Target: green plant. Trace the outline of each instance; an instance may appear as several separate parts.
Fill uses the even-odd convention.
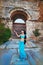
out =
[[[0,23],[0,45],[7,41],[8,41],[11,36],[11,32],[9,28],[5,28],[4,25],[5,24]]]
[[[40,35],[39,30],[40,29],[35,29],[33,32],[36,38],[37,37]]]
[[[39,30],[40,29],[35,29],[33,32],[34,36],[34,39],[37,43],[38,41],[38,36],[40,35]]]

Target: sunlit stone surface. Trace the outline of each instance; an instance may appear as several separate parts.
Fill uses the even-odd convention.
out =
[[[30,47],[26,47],[26,50],[25,50],[27,55],[27,59],[20,59],[20,57],[19,57],[19,51],[18,51],[18,47],[15,48],[10,47],[9,44],[12,45],[12,44],[15,45],[15,43],[13,44],[14,41],[10,41],[10,43],[8,44],[8,41],[6,47],[3,49],[3,48],[2,49],[0,48],[0,63],[1,65],[24,65],[25,64],[25,65],[42,65],[43,64],[43,46],[42,46],[43,44],[40,44],[40,45],[39,44],[37,45],[37,44],[34,44],[34,43],[32,44],[30,43]],[[38,47],[35,47],[33,45],[34,45]],[[16,45],[19,43],[16,43]],[[8,48],[8,46],[11,48]],[[11,43],[13,43],[11,44]]]

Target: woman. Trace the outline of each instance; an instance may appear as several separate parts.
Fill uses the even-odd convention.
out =
[[[19,50],[20,58],[22,59],[26,59],[27,57],[25,51],[24,50],[26,41],[25,37],[26,39],[26,35],[24,31],[22,30],[20,35],[19,36],[15,30],[13,31],[16,33],[17,37],[20,37],[21,39],[19,43]]]

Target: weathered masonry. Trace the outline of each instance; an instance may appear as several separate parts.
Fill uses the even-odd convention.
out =
[[[18,32],[19,35],[20,31],[20,30],[25,29],[27,34],[27,37],[31,37],[29,36],[33,35],[33,30],[37,28],[40,29],[41,36],[43,36],[43,17],[42,19],[43,15],[43,12],[42,14],[43,9],[40,5],[40,4],[43,5],[43,2],[39,3],[41,2],[37,1],[33,0],[35,1],[31,0],[31,2],[28,0],[1,0],[0,3],[0,19],[5,25],[5,27],[9,27],[11,29],[12,33],[13,36],[14,32],[13,32],[15,28]],[[20,24],[14,23],[16,19],[18,19],[19,18],[23,20],[24,20],[25,23],[23,24],[21,24],[19,23]],[[18,29],[19,29],[19,30],[18,31]]]

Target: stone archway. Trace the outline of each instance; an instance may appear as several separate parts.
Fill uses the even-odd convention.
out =
[[[20,9],[18,8],[19,9],[15,9],[11,11],[10,10],[10,15],[11,13],[10,17],[13,22],[13,28],[12,26],[13,34],[14,38],[18,38],[17,37],[14,32],[14,28],[18,33],[19,35],[21,30],[25,30],[26,32],[26,21],[30,18],[30,14],[29,17],[27,13],[24,9]],[[23,24],[18,23],[14,23],[16,19],[20,19],[24,20],[25,23],[24,24],[22,23]]]

